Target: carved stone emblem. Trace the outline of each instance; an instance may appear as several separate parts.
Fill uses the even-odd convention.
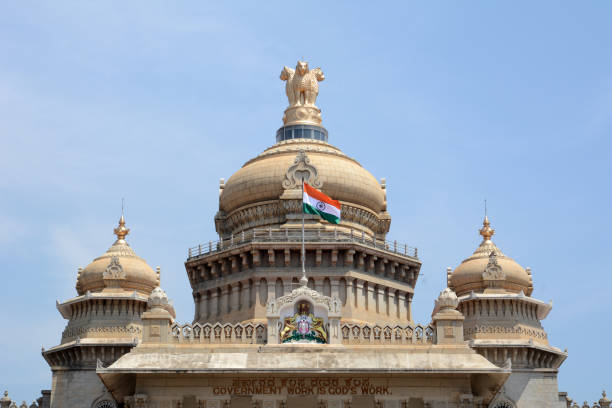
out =
[[[489,257],[488,263],[482,275],[484,281],[488,283],[489,287],[497,287],[502,282],[506,280],[506,276],[498,262],[497,256],[493,250]]]
[[[103,274],[103,279],[125,279],[125,273],[122,266],[120,264],[118,256],[112,256],[109,264]]]
[[[300,150],[294,161],[293,165],[289,167],[285,176],[285,179],[282,184],[284,189],[300,189],[303,180],[313,187],[318,189],[322,188],[323,184],[319,178],[317,168],[310,164],[310,160],[304,150]]]
[[[307,62],[301,61],[297,61],[296,70],[285,66],[280,75],[280,79],[287,82],[286,87],[286,92],[289,102],[289,107],[285,110],[285,114],[283,118],[285,125],[298,124],[298,123],[313,124],[317,125],[321,123],[321,118],[320,111],[315,104],[319,89],[318,83],[325,79],[324,75],[321,69],[317,68],[310,70]]]

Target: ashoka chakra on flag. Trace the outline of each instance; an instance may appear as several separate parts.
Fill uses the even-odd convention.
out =
[[[324,219],[331,223],[338,224],[340,223],[341,213],[341,206],[339,201],[332,199],[323,193],[304,182],[303,185],[303,212],[309,214],[318,215]]]

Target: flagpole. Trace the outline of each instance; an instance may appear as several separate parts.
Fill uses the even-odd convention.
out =
[[[300,280],[301,286],[306,286],[308,282],[306,277],[305,264],[305,237],[304,226],[305,222],[303,198],[304,194],[304,181],[302,178],[302,235],[301,255],[302,271],[302,277]]]

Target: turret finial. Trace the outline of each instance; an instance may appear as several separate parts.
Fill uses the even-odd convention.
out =
[[[130,231],[130,229],[125,227],[125,222],[124,215],[122,214],[119,221],[119,225],[114,230],[114,232],[117,237],[117,242],[120,242],[125,243],[125,239],[126,235],[128,235]]]
[[[485,215],[483,222],[483,226],[484,227],[479,230],[480,235],[483,236],[484,240],[490,240],[493,235],[495,234],[495,230],[490,227],[490,223],[487,215]]]

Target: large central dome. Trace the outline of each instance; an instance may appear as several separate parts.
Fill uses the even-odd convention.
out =
[[[278,227],[287,222],[286,214],[299,213],[302,207],[294,204],[301,199],[300,195],[290,194],[296,186],[287,186],[291,178],[291,171],[302,151],[307,158],[308,165],[312,167],[320,184],[320,190],[331,197],[340,201],[342,205],[342,226],[361,230],[370,235],[383,236],[388,231],[390,218],[386,210],[386,199],[385,186],[355,160],[347,156],[339,149],[325,142],[311,139],[293,139],[279,142],[243,165],[221,188],[217,228],[220,235],[235,234],[253,227],[272,226]],[[257,219],[247,220],[249,212],[257,215]]]
[[[299,62],[297,71],[286,67],[281,71],[281,79],[287,81],[287,95],[290,103],[283,117],[284,125],[276,132],[277,143],[246,163],[226,182],[221,179],[219,209],[215,218],[216,228],[222,239],[256,228],[291,228],[296,226],[295,221],[302,212],[301,181],[305,181],[341,203],[341,223],[338,228],[354,230],[371,238],[384,239],[390,225],[390,217],[387,212],[385,179],[380,182],[354,159],[349,157],[339,149],[327,143],[329,133],[321,124],[320,110],[314,105],[318,91],[318,82],[325,78],[319,67],[309,71],[307,63]],[[328,227],[315,218],[308,216],[308,227]],[[310,84],[303,90],[304,83]]]

